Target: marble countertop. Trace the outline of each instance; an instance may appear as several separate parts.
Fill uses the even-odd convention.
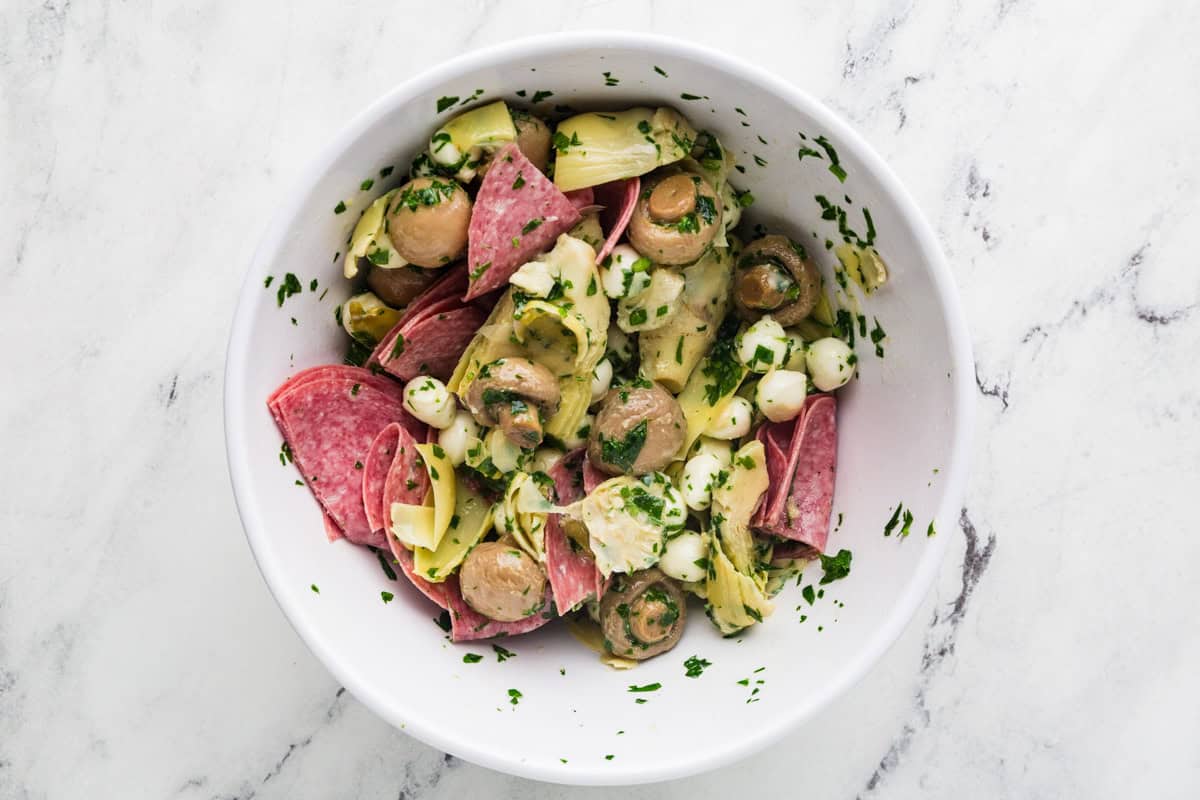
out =
[[[524,34],[590,27],[645,29],[693,39],[756,61],[805,87],[847,117],[896,168],[939,234],[964,299],[977,358],[978,418],[973,474],[956,538],[936,586],[899,642],[860,685],[804,728],[746,762],[700,777],[618,792],[632,798],[819,797],[839,798],[1194,797],[1200,792],[1200,589],[1192,571],[1200,556],[1193,503],[1200,469],[1200,268],[1188,242],[1200,212],[1199,12],[1183,2],[779,2],[705,8],[695,2],[581,2],[128,3],[14,0],[0,10],[2,147],[0,332],[6,357],[0,415],[0,798],[449,798],[617,796],[617,790],[577,790],[509,778],[444,755],[391,728],[340,689],[288,626],[254,567],[229,491],[222,436],[221,389],[225,341],[244,268],[279,195],[344,120],[400,80],[445,57]]]

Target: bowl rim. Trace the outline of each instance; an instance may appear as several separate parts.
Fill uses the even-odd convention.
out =
[[[427,744],[488,768],[530,779],[571,785],[627,785],[662,781],[710,771],[752,755],[798,727],[858,683],[894,643],[910,621],[935,581],[951,537],[934,537],[889,615],[834,680],[822,687],[806,702],[795,706],[700,763],[686,757],[648,766],[606,764],[602,766],[529,764],[501,757],[439,725],[436,719],[401,717],[390,710],[390,700],[359,678],[355,669],[313,632],[297,599],[274,588],[285,583],[280,568],[261,548],[268,537],[248,488],[250,471],[246,416],[240,410],[249,353],[248,341],[263,272],[280,247],[306,196],[352,143],[387,114],[422,92],[433,90],[472,70],[517,57],[532,58],[580,49],[633,49],[705,61],[742,81],[754,83],[814,117],[843,150],[850,151],[877,179],[912,227],[919,251],[924,253],[933,288],[946,316],[953,375],[952,448],[943,469],[944,491],[935,519],[957,519],[965,486],[974,419],[972,356],[969,334],[955,284],[936,237],[913,198],[887,164],[852,126],[818,99],[774,73],[712,47],[659,34],[593,29],[525,37],[472,51],[429,68],[391,89],[351,119],[300,173],[260,239],[242,284],[227,347],[223,405],[228,467],[236,505],[253,557],[279,608],[309,649],[347,690],[387,722]]]

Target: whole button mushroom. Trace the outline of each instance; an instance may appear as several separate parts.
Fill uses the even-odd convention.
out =
[[[733,299],[740,316],[745,319],[756,320],[768,312],[782,326],[792,326],[811,314],[819,299],[821,290],[821,280],[819,272],[802,247],[782,235],[773,234],[762,237],[747,245],[739,258],[733,284]]]
[[[600,622],[606,645],[613,654],[636,660],[648,659],[672,649],[681,638],[686,619],[686,598],[678,585],[657,569],[652,568],[637,572],[619,580],[603,597],[600,608]]]
[[[466,252],[471,211],[471,201],[465,189],[454,179],[430,176],[415,178],[401,187],[389,210],[387,232],[395,248],[406,261],[417,266],[429,268],[443,268]]]
[[[499,426],[508,440],[518,447],[525,449],[533,448],[541,443],[543,436],[542,421],[557,412],[560,399],[559,385],[552,373],[542,365],[524,358],[511,357],[497,360],[482,367],[477,378],[470,384],[464,401],[478,424],[489,427]]]
[[[708,181],[685,171],[647,179],[643,184],[644,189],[634,210],[628,230],[628,237],[633,248],[656,263],[670,265],[689,264],[700,258],[722,225],[722,202]]]
[[[610,388],[591,428],[588,453],[589,460],[594,466],[610,475],[630,474],[641,475],[661,469],[671,462],[685,438],[686,426],[682,410],[677,400],[659,384],[643,381],[638,384]]]
[[[534,560],[513,543],[504,541],[491,541],[479,544],[469,553],[461,566],[459,580],[463,599],[478,613],[500,622],[514,622],[528,617],[541,610],[544,603],[546,576]]]
[[[367,275],[367,283],[370,289],[382,300],[393,308],[403,308],[433,282],[436,274],[418,268],[406,266],[394,268],[372,265]]]

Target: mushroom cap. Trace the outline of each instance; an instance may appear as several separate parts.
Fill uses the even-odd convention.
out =
[[[542,439],[542,420],[551,417],[557,411],[561,395],[558,379],[544,366],[525,358],[506,357],[485,365],[468,388],[464,401],[477,422],[485,426],[500,426],[508,439],[518,447],[527,449],[538,446]]]
[[[542,609],[545,596],[546,576],[534,560],[512,542],[492,541],[479,544],[468,554],[460,569],[459,582],[463,598],[475,611],[498,622],[513,622],[528,617]]]
[[[614,387],[607,394],[591,428],[588,453],[589,460],[597,468],[611,475],[627,474],[640,475],[661,469],[671,462],[685,438],[686,425],[682,409],[675,397],[659,384],[652,382],[648,384]],[[644,438],[639,434],[638,430],[644,430]],[[637,446],[637,438],[644,440]]]
[[[431,176],[415,178],[401,187],[389,210],[387,225],[387,233],[395,248],[405,260],[414,265],[430,268],[442,268],[458,258],[466,251],[471,210],[471,200],[464,188],[454,179]]]
[[[638,252],[659,264],[677,265],[693,263],[702,255],[722,225],[723,204],[710,183],[701,176],[685,172],[669,172],[653,176],[642,183],[643,190],[635,207],[627,232],[630,243]],[[687,193],[685,181],[692,184],[692,191]]]
[[[784,327],[797,324],[811,313],[819,300],[821,289],[821,274],[802,248],[784,235],[772,234],[760,238],[747,245],[739,258],[734,280],[733,300],[740,317],[749,320],[756,320],[768,312]],[[779,299],[778,286],[764,285],[779,281],[778,269],[787,270],[795,284],[789,288],[795,296],[794,300],[770,307],[772,301]]]
[[[600,622],[607,647],[613,654],[636,660],[644,660],[672,649],[680,640],[686,621],[686,598],[680,586],[657,569],[650,568],[619,579],[612,589],[605,594],[600,605]]]
[[[385,268],[378,265],[372,265],[367,275],[367,285],[382,301],[395,308],[403,308],[432,283],[436,275],[414,267]]]

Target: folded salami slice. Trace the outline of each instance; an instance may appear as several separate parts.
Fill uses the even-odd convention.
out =
[[[598,485],[608,479],[610,476],[596,468],[591,464],[590,459],[585,458],[582,467],[582,474],[583,486],[585,493],[591,494]]]
[[[387,476],[399,446],[401,427],[398,423],[393,423],[381,430],[372,443],[363,461],[364,467],[362,471],[363,483],[362,491],[365,514],[368,522],[375,531],[385,530],[387,513],[384,507],[384,489]]]
[[[455,642],[461,642],[524,634],[541,627],[556,617],[553,608],[553,598],[551,589],[547,587],[543,608],[529,617],[515,622],[501,622],[493,620],[478,613],[467,604],[460,592],[457,575],[451,575],[442,585],[450,613],[452,629],[450,638]]]
[[[449,609],[446,597],[445,584],[438,584],[429,582],[416,574],[413,554],[393,537],[389,536],[393,560],[414,586],[419,591],[442,609]]]
[[[634,177],[628,179],[611,182],[595,187],[595,201],[605,207],[601,217],[602,228],[607,232],[605,241],[597,256],[597,262],[602,261],[614,248],[627,228],[636,206],[640,189],[640,178]]]
[[[416,449],[417,440],[402,428],[398,433],[396,449],[385,479],[381,497],[381,509],[386,528],[390,530],[391,515],[390,510],[393,503],[419,505],[423,502],[430,487],[429,477]]]
[[[561,525],[561,515],[551,513],[546,520],[545,536],[546,569],[558,615],[566,614],[597,594],[600,577],[591,553],[575,544],[564,532]],[[584,497],[582,471],[585,451],[581,448],[564,455],[548,472],[553,481],[558,505],[567,505]]]
[[[353,543],[383,547],[386,542],[381,534],[373,530],[366,516],[363,500],[363,461],[380,430],[405,416],[400,399],[400,387],[363,369],[345,366],[341,377],[297,378],[293,384],[273,395],[269,407],[291,451],[293,460],[317,500],[345,537]],[[386,386],[377,385],[379,380],[386,381]]]
[[[328,514],[322,511],[322,515],[327,539],[331,542],[344,538],[344,535],[338,525]]]
[[[509,144],[497,152],[476,196],[468,231],[468,264],[470,284],[464,299],[470,300],[504,286],[519,267],[550,247],[558,237],[576,224],[582,218],[574,204],[521,153],[515,144]]]
[[[444,273],[420,294],[411,301],[404,311],[401,322],[412,318],[433,304],[447,298],[460,297],[468,284],[468,272],[465,262],[454,266],[445,268]]]
[[[328,379],[349,379],[372,387],[389,394],[395,394],[399,399],[402,387],[390,378],[359,367],[339,364],[335,365],[323,365],[304,369],[284,381],[268,398],[268,406],[273,405],[285,394],[309,382]]]
[[[588,187],[568,192],[564,195],[576,210],[583,214],[588,209],[595,205],[595,197],[593,188]]]
[[[759,432],[760,440],[765,439],[770,486],[767,499],[755,517],[753,525],[764,532],[808,545],[820,552],[824,552],[828,537],[835,481],[837,448],[836,401],[832,395],[819,395],[810,397],[801,414],[792,423],[769,423]],[[782,465],[779,455],[783,451],[789,455]]]
[[[413,321],[399,323],[381,344],[379,362],[383,369],[407,382],[418,375],[430,375],[444,381],[449,379],[462,355],[487,316],[484,311],[473,305],[463,306],[456,298],[447,301],[448,310],[432,310],[442,308],[440,303],[432,307],[429,313],[417,316]]]

